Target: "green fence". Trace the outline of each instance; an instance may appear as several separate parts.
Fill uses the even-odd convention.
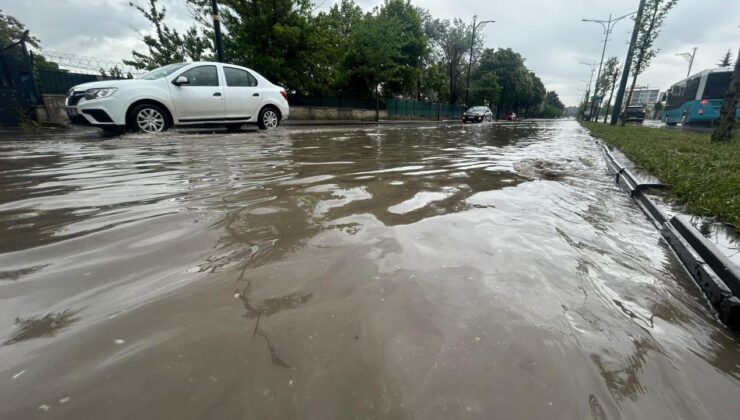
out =
[[[386,107],[390,117],[415,117],[432,118],[436,117],[455,118],[460,118],[464,111],[464,107],[459,105],[454,105],[443,103],[426,102],[400,99],[386,99]]]
[[[75,73],[62,71],[44,70],[37,70],[38,86],[41,93],[46,94],[66,94],[70,88],[76,85],[91,82],[107,80],[113,80],[118,79],[99,75],[95,75]]]

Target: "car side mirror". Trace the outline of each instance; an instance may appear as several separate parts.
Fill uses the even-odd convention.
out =
[[[176,86],[187,85],[190,83],[187,77],[183,76],[178,76],[174,82],[174,83]]]

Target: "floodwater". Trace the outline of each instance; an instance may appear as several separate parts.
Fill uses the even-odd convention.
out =
[[[0,143],[0,418],[5,419],[525,419],[735,419],[740,409],[740,348],[735,335],[718,322],[701,294],[643,214],[612,182],[598,148],[575,121],[510,124],[309,128],[228,135],[173,133],[159,137],[129,136],[109,139],[74,132]]]

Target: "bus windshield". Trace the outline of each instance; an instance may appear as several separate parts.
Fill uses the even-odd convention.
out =
[[[723,99],[725,96],[729,87],[731,72],[722,72],[720,73],[712,73],[708,75],[706,85],[701,99]]]

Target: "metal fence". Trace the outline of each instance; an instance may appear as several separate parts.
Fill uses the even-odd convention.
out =
[[[33,107],[39,103],[39,97],[34,80],[30,61],[25,44],[25,40],[20,41],[6,46],[0,46],[0,126],[8,125],[12,126],[20,124],[25,118],[30,118]]]
[[[460,118],[465,110],[463,106],[443,103],[427,102],[399,99],[388,99],[386,102],[386,107],[390,117],[424,117],[428,118],[435,117]]]
[[[104,76],[51,70],[37,70],[38,87],[41,94],[66,94],[69,89],[74,86],[85,83],[107,80],[117,80],[118,78]]]
[[[310,107],[344,108],[357,109],[363,109],[374,110],[376,107],[376,102],[373,100],[346,98],[320,97],[312,97],[297,95],[289,95],[289,102],[291,106]],[[379,109],[383,110],[387,108],[382,98],[379,102]]]

